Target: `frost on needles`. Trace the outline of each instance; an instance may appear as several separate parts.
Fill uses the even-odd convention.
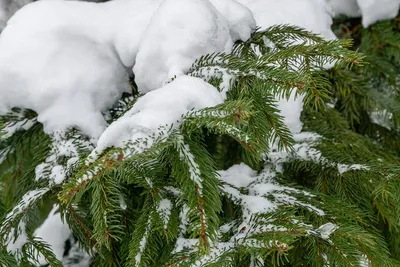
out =
[[[376,214],[366,213],[362,204],[382,200],[381,211],[385,211],[387,201],[398,200],[386,186],[383,176],[393,171],[388,164],[379,172],[372,160],[330,147],[338,128],[346,133],[342,141],[351,139],[362,148],[382,153],[373,143],[350,131],[335,110],[325,106],[332,94],[330,71],[347,71],[362,65],[362,56],[348,49],[353,44],[348,40],[335,40],[329,28],[332,19],[323,7],[311,1],[306,4],[322,13],[312,33],[295,26],[271,26],[277,21],[262,21],[251,2],[240,0],[254,12],[262,28],[256,29],[252,12],[234,0],[215,1],[199,0],[131,1],[117,0],[103,4],[45,1],[28,6],[12,18],[0,38],[0,70],[2,87],[0,103],[0,148],[1,170],[7,171],[1,187],[0,212],[4,213],[0,227],[0,266],[36,266],[47,263],[53,266],[104,266],[252,266],[295,265],[301,262],[310,266],[358,266],[362,264],[395,266],[387,244],[376,228]],[[67,20],[81,7],[92,20],[109,16],[116,20],[98,33],[90,26],[80,29],[78,20]],[[382,179],[377,191],[360,182],[366,203],[358,202],[357,195],[352,195],[342,178],[351,182]],[[79,31],[84,34],[76,39],[54,37],[49,29],[41,28],[46,20],[57,23],[52,30],[69,29],[69,38]],[[139,94],[132,94],[127,75],[135,73]],[[33,42],[33,47],[13,46],[22,35]],[[23,17],[41,15],[46,19],[31,26]],[[394,232],[399,223],[393,215],[377,214],[393,225]],[[37,216],[44,210],[51,212],[45,221]],[[144,10],[138,13],[131,10],[132,2]],[[59,46],[63,41],[74,46],[76,50]],[[306,183],[317,176],[315,189]],[[70,245],[68,253],[62,251],[66,239]],[[45,232],[52,229],[57,231],[57,238]],[[279,109],[293,105],[295,112]],[[53,17],[55,10],[62,12],[61,18]],[[121,20],[132,26],[121,29]],[[11,177],[19,171],[23,171],[15,180]],[[300,121],[301,110],[308,116]],[[296,17],[293,24],[305,23]],[[47,47],[34,54],[42,44]],[[28,63],[37,59],[37,66]]]

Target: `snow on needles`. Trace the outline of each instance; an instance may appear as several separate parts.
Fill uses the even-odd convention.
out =
[[[143,139],[148,138],[148,146],[152,145],[150,140],[152,135],[159,136],[166,134],[166,130],[159,127],[162,126],[175,127],[180,126],[182,115],[193,109],[200,109],[217,105],[223,102],[223,98],[216,88],[204,81],[198,78],[182,75],[177,78],[173,81],[157,90],[147,93],[136,102],[134,106],[121,117],[110,125],[100,137],[96,148],[91,155],[94,156],[108,147],[124,147],[128,142],[132,143],[139,139]]]
[[[34,236],[42,238],[44,241],[50,245],[57,259],[62,260],[64,253],[64,248],[66,240],[70,237],[71,231],[67,225],[62,222],[60,213],[57,212],[59,207],[56,205],[54,205],[48,216],[41,226],[34,231]],[[48,264],[44,257],[41,254],[39,258],[39,263],[43,265]]]
[[[41,1],[27,5],[19,11],[9,21],[0,38],[0,115],[15,107],[34,109],[38,114],[38,121],[42,123],[46,132],[64,131],[74,126],[90,137],[98,138],[107,126],[102,113],[112,107],[122,93],[131,91],[127,77],[135,63],[137,52],[143,49],[138,58],[138,64],[135,68],[137,79],[145,91],[156,89],[175,75],[179,75],[189,68],[195,59],[203,54],[227,49],[234,39],[249,37],[250,32],[255,28],[255,23],[248,9],[232,0],[224,0],[217,5],[221,8],[221,13],[207,0],[186,1],[182,0],[117,0],[99,4],[69,1]],[[157,50],[157,62],[150,56]],[[154,78],[158,83],[151,83]],[[155,12],[154,20],[150,21]]]

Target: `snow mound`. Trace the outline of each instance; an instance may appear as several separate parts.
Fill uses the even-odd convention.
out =
[[[91,153],[94,157],[108,147],[123,147],[128,142],[133,142],[141,138],[148,138],[154,135],[158,136],[164,133],[159,127],[166,125],[174,127],[178,127],[181,122],[182,115],[195,108],[195,110],[214,106],[224,102],[224,100],[216,88],[204,81],[198,78],[182,75],[170,83],[157,90],[150,92],[138,99],[134,106],[121,117],[110,125],[100,137],[96,149]],[[151,147],[151,141],[147,139],[147,145]]]
[[[222,14],[207,0],[165,0],[154,15],[141,40],[138,53],[133,71],[140,91],[147,92],[160,87],[175,75],[180,75],[186,72],[195,60],[201,56],[214,52],[229,51],[234,41],[238,39],[248,39],[255,28],[255,22],[250,11],[246,8],[233,0],[218,0],[212,1],[221,9]]]
[[[232,0],[225,0],[218,4],[226,18],[207,0],[165,0],[163,7],[157,10],[163,0],[117,0],[99,4],[95,3],[71,1],[41,1],[30,4],[18,11],[9,21],[0,38],[0,114],[7,112],[14,107],[34,109],[38,114],[38,121],[43,123],[46,133],[52,133],[74,127],[96,140],[107,127],[102,113],[111,107],[123,93],[131,90],[128,82],[129,74],[134,64],[142,35],[146,32],[141,43],[138,72],[146,74],[143,82],[151,89],[159,88],[166,80],[184,72],[197,57],[207,53],[224,50],[231,39],[248,37],[255,24],[249,10]],[[153,22],[147,27],[155,11]],[[157,81],[156,87],[153,80]]]

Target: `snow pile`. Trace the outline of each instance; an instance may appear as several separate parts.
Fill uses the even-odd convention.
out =
[[[0,38],[0,114],[4,113],[16,106],[35,110],[39,115],[37,120],[43,124],[46,132],[64,131],[71,127],[75,127],[91,137],[98,138],[107,126],[102,113],[112,107],[123,92],[129,92],[128,73],[133,66],[140,46],[141,50],[136,68],[139,83],[143,85],[145,91],[156,89],[175,75],[179,75],[189,68],[195,58],[205,53],[224,50],[237,38],[247,38],[255,26],[251,13],[244,7],[232,0],[225,0],[218,4],[226,18],[207,0],[186,1],[178,0],[117,0],[100,4],[69,1],[40,1],[26,6],[10,19]],[[155,12],[154,20],[150,21]],[[155,59],[152,54],[156,52]]]
[[[65,242],[69,238],[71,234],[71,230],[69,229],[68,225],[63,223],[60,216],[60,213],[57,212],[59,206],[54,205],[47,218],[40,227],[35,230],[34,236],[39,237],[49,244],[58,260],[63,260]],[[39,259],[39,263],[43,265],[47,264],[45,259],[42,255]]]
[[[112,48],[107,42],[112,41],[111,31],[105,22],[98,24],[99,30],[94,28],[96,22],[88,23],[91,18],[101,22],[106,15],[106,6],[91,3],[52,1],[42,1],[25,6],[11,20],[0,36],[0,114],[5,112],[16,106],[35,110],[39,114],[38,121],[44,124],[45,131],[49,133],[59,130],[65,130],[70,127],[76,127],[93,137],[98,137],[106,127],[106,123],[101,113],[111,107],[122,92],[131,90],[128,83],[128,75]],[[113,10],[110,5],[111,15]]]
[[[194,109],[200,109],[217,105],[223,102],[223,98],[215,87],[198,78],[182,75],[177,78],[173,81],[157,90],[150,92],[138,99],[134,106],[121,117],[109,126],[100,137],[96,148],[91,155],[94,157],[108,147],[123,147],[128,143],[133,143],[139,139],[148,139],[146,147],[138,148],[140,151],[151,146],[151,136],[161,136],[167,133],[159,126],[178,127],[181,122],[182,115]],[[140,145],[144,145],[142,141]]]

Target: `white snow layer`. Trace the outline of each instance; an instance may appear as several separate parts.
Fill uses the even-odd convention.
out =
[[[255,27],[255,23],[249,10],[233,0],[218,0],[217,8],[221,8],[221,13],[207,0],[186,1],[182,0],[117,0],[99,4],[82,2],[53,0],[35,2],[24,7],[10,19],[0,38],[0,114],[8,111],[16,106],[35,110],[38,114],[38,121],[44,124],[45,132],[50,133],[75,127],[91,137],[98,138],[107,126],[102,114],[114,104],[123,92],[131,90],[128,81],[128,73],[134,64],[139,48],[143,49],[138,57],[138,64],[135,68],[139,84],[143,85],[145,91],[156,89],[175,75],[180,75],[191,66],[194,59],[205,53],[225,50],[237,38],[248,38],[250,33]],[[151,20],[155,11],[157,15]]]
[[[54,205],[48,216],[41,226],[34,231],[34,236],[42,238],[45,242],[49,244],[58,260],[62,260],[63,258],[66,240],[70,237],[71,231],[68,226],[68,225],[63,223],[60,216],[60,213],[57,212],[59,206]],[[39,259],[40,264],[45,264],[47,263],[44,257],[42,255]]]

